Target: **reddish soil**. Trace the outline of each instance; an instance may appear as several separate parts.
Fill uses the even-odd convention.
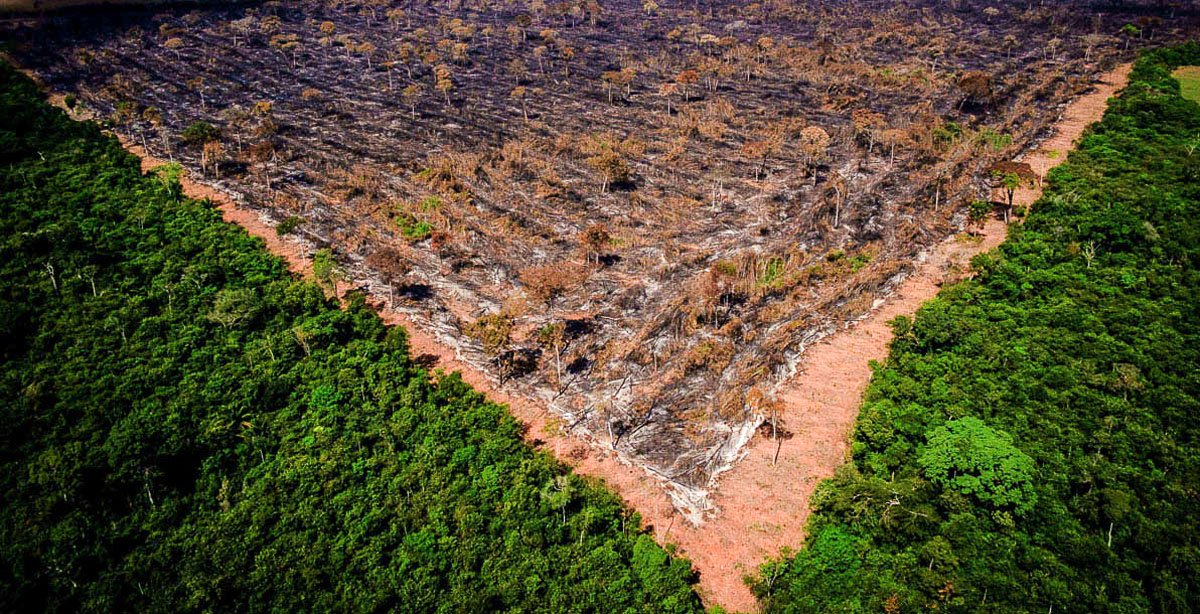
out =
[[[661,543],[675,543],[701,574],[699,591],[706,604],[734,611],[755,611],[757,603],[742,579],[782,548],[801,545],[809,512],[808,500],[817,485],[846,460],[850,435],[872,373],[868,361],[885,359],[892,334],[888,322],[900,315],[910,314],[935,295],[944,282],[962,277],[972,256],[1002,243],[1007,227],[999,220],[990,220],[978,237],[958,236],[936,246],[894,293],[859,321],[851,322],[806,350],[796,376],[781,387],[778,423],[794,435],[789,439],[772,440],[769,433],[755,438],[744,448],[742,461],[722,476],[713,494],[718,514],[700,526],[691,524],[673,507],[661,481],[623,461],[615,452],[562,433],[561,421],[538,402],[500,390],[482,372],[399,313],[379,304],[378,313],[386,323],[407,328],[413,355],[436,355],[438,367],[447,372],[459,372],[464,380],[496,402],[507,404],[513,416],[528,426],[527,437],[573,467],[578,474],[599,478],[641,514]],[[1106,100],[1125,84],[1131,66],[1125,63],[1105,75],[1092,92],[1078,98],[1066,107],[1056,124],[1055,134],[1023,159],[1041,176],[1062,160],[1085,128],[1103,115]],[[259,213],[243,207],[225,193],[184,176],[181,182],[187,196],[212,200],[226,219],[262,239],[270,251],[285,259],[293,272],[308,276],[312,264],[308,249],[296,238],[278,236],[272,223]],[[144,171],[164,164],[125,138],[121,140],[128,150],[141,158]],[[1040,197],[1040,187],[1019,190],[1015,202],[1026,206]],[[62,107],[62,96],[51,96],[51,102]]]

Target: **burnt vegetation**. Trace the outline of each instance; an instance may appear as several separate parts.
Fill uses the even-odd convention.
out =
[[[1088,88],[1093,77],[1139,45],[1178,37],[1188,24],[1185,14],[1085,10],[1086,3],[884,2],[714,2],[596,1],[451,2],[271,2],[248,7],[52,16],[7,25],[15,58],[124,136],[245,200],[315,250],[331,249],[346,276],[388,307],[400,310],[505,385],[546,401],[569,425],[677,485],[677,504],[703,510],[705,489],[765,420],[779,431],[769,411],[775,386],[792,372],[805,346],[865,313],[906,275],[918,253],[968,225],[971,202],[993,200],[1005,214],[1005,181],[1034,181],[1011,166],[1022,150],[1044,136],[1060,105]]]

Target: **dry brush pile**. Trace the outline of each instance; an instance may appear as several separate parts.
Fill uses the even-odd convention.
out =
[[[1043,136],[1061,105],[1132,45],[1178,32],[1181,20],[1093,14],[1072,4],[889,1],[676,3],[654,1],[384,2],[268,2],[259,6],[182,11],[65,15],[6,24],[14,55],[46,81],[161,157],[170,157],[246,202],[316,249],[332,248],[344,273],[380,301],[403,312],[499,382],[550,404],[565,428],[583,433],[666,480],[678,504],[699,516],[708,486],[770,414],[775,387],[792,372],[805,345],[865,313],[904,276],[919,253],[966,224],[967,204],[991,194],[991,170]]]

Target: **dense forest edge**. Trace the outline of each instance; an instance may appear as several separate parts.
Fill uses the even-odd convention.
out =
[[[318,285],[297,279],[240,228],[223,223],[211,204],[182,197],[174,165],[143,176],[136,159],[94,124],[72,122],[14,70],[0,65],[0,571],[0,610],[111,610],[696,611],[691,565],[656,545],[616,497],[524,443],[519,423],[452,375],[429,372],[410,358],[402,329],[385,327],[358,297],[341,310]],[[1200,588],[1200,450],[1200,279],[1195,266],[1200,250],[1200,104],[1182,98],[1173,69],[1200,63],[1200,44],[1144,53],[1123,93],[1050,178],[1045,194],[999,250],[975,258],[976,278],[947,288],[913,318],[899,318],[889,361],[878,366],[854,435],[853,461],[818,490],[805,548],[761,567],[753,588],[768,611],[1190,611]]]
[[[1135,65],[1127,89],[1111,101],[1103,120],[1090,128],[1066,163],[1051,171],[1044,195],[1001,247],[972,260],[977,277],[945,289],[912,318],[898,318],[887,364],[878,365],[852,439],[853,460],[817,490],[805,548],[760,568],[754,590],[769,612],[798,611],[1190,612],[1200,597],[1200,448],[1200,277],[1196,269],[1200,251],[1200,106],[1182,97],[1172,69],[1200,63],[1200,44],[1189,44],[1146,52]]]
[[[317,285],[290,276],[283,263],[238,227],[223,223],[211,204],[182,197],[175,165],[143,176],[138,161],[95,124],[74,122],[45,103],[30,80],[0,65],[0,478],[0,611],[531,611],[678,612],[699,610],[691,564],[659,547],[615,496],[524,443],[520,424],[453,375],[430,373],[410,359],[403,329],[385,327],[358,297],[341,310]]]

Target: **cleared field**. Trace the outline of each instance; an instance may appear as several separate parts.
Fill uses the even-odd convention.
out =
[[[1082,92],[1124,50],[1117,23],[1070,10],[1070,2],[1030,10],[922,1],[907,4],[873,1],[773,5],[712,2],[680,7],[634,2],[432,4],[407,6],[306,3],[57,16],[9,32],[14,56],[46,83],[160,158],[178,160],[207,182],[257,209],[307,252],[333,248],[347,280],[406,317],[503,388],[548,405],[566,429],[661,477],[694,520],[706,514],[715,476],[731,467],[752,437],[785,437],[790,427],[778,420],[776,387],[793,376],[807,346],[862,317],[887,299],[925,251],[965,226],[971,202],[1001,199],[988,170],[1043,138],[1065,101]]]

